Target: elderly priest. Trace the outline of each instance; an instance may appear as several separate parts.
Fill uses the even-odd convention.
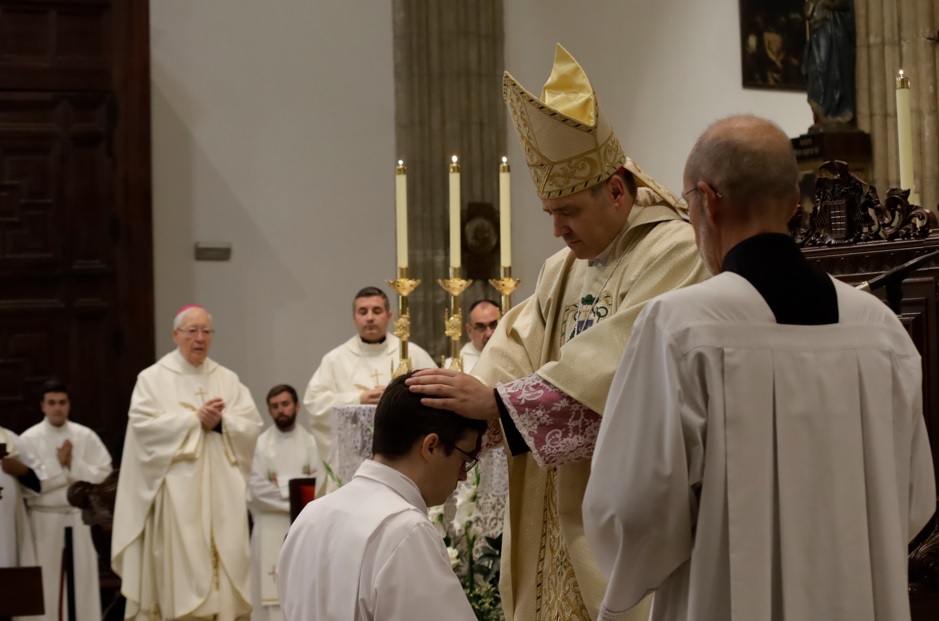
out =
[[[177,348],[140,373],[132,397],[116,501],[112,547],[112,567],[122,579],[121,593],[127,598],[125,618],[148,619],[218,619],[224,621],[247,617],[251,612],[250,569],[245,493],[256,441],[263,424],[248,389],[239,382],[238,376],[208,357],[214,331],[211,315],[201,306],[185,306],[174,318],[173,338]]]

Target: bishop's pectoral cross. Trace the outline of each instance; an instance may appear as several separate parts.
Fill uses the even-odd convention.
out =
[[[381,377],[381,373],[376,368],[371,375],[374,379],[375,383],[375,387],[379,386],[381,384],[379,384]]]

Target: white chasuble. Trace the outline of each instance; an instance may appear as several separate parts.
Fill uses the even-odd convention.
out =
[[[936,489],[921,403],[921,361],[915,347],[895,315],[876,298],[836,281],[839,323],[806,326],[778,324],[763,298],[742,276],[726,272],[701,285],[668,294],[649,304],[639,320],[613,383],[593,461],[593,474],[584,500],[585,532],[610,583],[600,619],[614,619],[654,588],[654,620],[799,621],[807,619],[881,621],[909,619],[907,584],[907,545],[935,510]]]
[[[250,559],[245,496],[255,443],[263,423],[247,388],[240,383],[237,375],[208,358],[199,368],[191,365],[175,350],[140,373],[132,396],[117,494],[112,543],[112,568],[122,579],[122,593],[127,599],[125,618],[161,619],[216,618],[223,621],[248,617],[250,610]],[[205,431],[196,414],[203,403],[216,397],[224,400],[221,429]]]
[[[248,505],[254,524],[251,536],[253,621],[276,621],[282,618],[276,587],[275,572],[281,548],[289,527],[289,481],[294,478],[319,477],[320,462],[314,438],[298,425],[289,431],[282,431],[275,426],[269,427],[258,439],[247,494]]]
[[[42,462],[46,477],[42,482],[41,494],[27,497],[31,527],[35,538],[38,562],[42,568],[45,611],[44,618],[50,621],[58,620],[59,603],[61,598],[63,619],[68,613],[67,600],[64,593],[62,553],[65,543],[65,527],[71,527],[73,538],[73,568],[75,589],[76,617],[77,621],[96,621],[102,617],[99,588],[98,556],[91,537],[90,527],[83,523],[80,510],[67,502],[67,489],[70,484],[80,481],[100,484],[112,470],[111,456],[98,436],[91,429],[68,420],[61,427],[55,427],[45,419],[24,432],[23,438]],[[70,465],[66,467],[60,464],[56,453],[67,439],[72,444]]]
[[[303,399],[304,406],[310,417],[310,424],[321,459],[330,462],[333,440],[332,409],[337,406],[359,404],[363,392],[379,386],[385,386],[391,381],[393,371],[398,367],[400,340],[392,334],[386,334],[385,341],[375,344],[365,343],[359,336],[355,336],[325,355],[310,381]],[[430,355],[414,343],[408,342],[408,350],[414,370],[437,367]],[[326,486],[318,485],[321,490]]]
[[[509,498],[503,544],[501,591],[507,621],[552,621],[556,618],[586,620],[595,618],[607,585],[583,536],[581,505],[590,471],[590,459],[609,387],[636,317],[648,300],[662,293],[703,280],[708,275],[699,258],[690,225],[668,206],[647,203],[654,199],[646,189],[640,187],[640,199],[630,216],[627,226],[596,261],[577,260],[567,248],[545,261],[533,296],[506,313],[473,370],[473,375],[496,389],[531,451],[509,456]],[[634,618],[644,619],[645,610],[638,610]]]
[[[5,567],[33,566],[37,564],[35,541],[27,514],[25,502],[25,497],[35,497],[37,492],[24,487],[17,478],[11,476],[0,470],[0,523],[0,568]],[[0,427],[0,444],[5,444],[8,457],[15,458],[32,470],[40,481],[47,478],[43,465],[28,443],[8,429]]]

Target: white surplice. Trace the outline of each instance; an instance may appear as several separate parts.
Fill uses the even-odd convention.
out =
[[[248,483],[247,500],[254,524],[251,536],[252,570],[252,621],[276,621],[283,618],[276,591],[275,570],[281,547],[290,525],[289,516],[289,481],[295,478],[318,477],[320,462],[313,436],[296,424],[291,431],[282,431],[274,425],[270,427],[258,437],[251,474]]]
[[[460,354],[462,362],[462,370],[466,373],[470,373],[478,360],[482,352],[476,349],[472,342],[467,342],[461,347]],[[444,363],[444,368],[449,368],[453,358],[447,357]]]
[[[42,463],[46,477],[42,482],[41,494],[26,498],[39,563],[42,568],[45,611],[44,619],[51,621],[58,619],[62,565],[62,553],[65,543],[65,527],[72,527],[75,595],[77,621],[98,621],[101,617],[99,586],[98,557],[92,541],[90,527],[82,522],[81,510],[68,504],[67,489],[70,484],[80,481],[100,484],[112,470],[111,456],[98,436],[91,429],[68,420],[61,427],[55,427],[45,419],[27,430],[22,435]],[[58,460],[57,451],[67,439],[72,443],[70,467],[63,467]],[[68,615],[67,599],[62,595],[63,619]]]
[[[127,598],[125,618],[149,619],[154,615],[165,619],[216,618],[222,621],[247,617],[250,612],[250,559],[245,495],[255,444],[263,423],[247,388],[241,384],[236,374],[208,358],[199,368],[188,363],[177,349],[140,373],[132,396],[117,493],[112,542],[112,568],[122,579],[121,593]],[[204,431],[197,415],[198,407],[212,398],[224,399],[221,431]]]
[[[427,517],[427,507],[413,481],[390,467],[368,460],[362,464],[353,479],[334,493],[310,503],[292,525],[282,550],[277,572],[277,583],[285,618],[289,621],[413,621],[419,619],[446,619],[450,621],[474,621],[476,617],[452,568],[443,540]]]
[[[740,275],[726,272],[704,283],[662,296],[648,304],[638,321],[613,382],[603,419],[583,508],[586,536],[609,583],[600,619],[612,619],[655,588],[654,620],[898,621],[909,618],[907,586],[907,545],[935,510],[936,490],[921,401],[921,358],[897,317],[876,298],[836,281],[839,322],[826,325],[779,325],[761,295]]]
[[[5,567],[34,566],[37,562],[35,541],[26,510],[25,499],[35,497],[38,493],[20,484],[19,480],[0,470],[0,548],[0,568]],[[39,480],[48,478],[41,462],[29,444],[10,430],[0,427],[0,444],[5,444],[8,457],[15,458],[33,471]]]
[[[326,354],[308,384],[303,401],[304,406],[310,417],[310,424],[321,459],[330,461],[333,435],[331,413],[335,406],[359,404],[362,392],[391,382],[393,370],[398,367],[400,340],[389,332],[383,342],[375,344],[366,343],[357,335]],[[408,342],[408,351],[414,370],[437,367],[430,355],[416,344]]]

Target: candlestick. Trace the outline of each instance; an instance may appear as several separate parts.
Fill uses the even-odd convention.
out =
[[[499,167],[500,223],[501,266],[507,267],[511,266],[511,218],[510,195],[510,169],[507,161],[507,157],[502,157],[502,161]]]
[[[896,97],[899,167],[901,189],[910,189],[909,203],[919,205],[919,197],[915,187],[910,99],[911,82],[901,69],[896,80]]]
[[[399,160],[396,169],[395,185],[396,189],[396,232],[397,268],[408,268],[407,227],[407,183],[406,168],[402,160]]]
[[[461,268],[461,221],[460,178],[460,167],[457,156],[453,155],[449,170],[449,203],[450,213],[449,224],[450,228],[449,232],[450,238],[450,266],[457,268]]]
[[[465,289],[471,284],[473,280],[465,280],[461,278],[461,268],[457,266],[450,266],[450,279],[439,279],[438,282],[450,295],[449,310],[445,309],[444,313],[445,325],[445,335],[451,339],[451,363],[449,368],[453,370],[462,371],[463,367],[460,351],[460,341],[463,330],[460,296]]]
[[[504,265],[501,269],[501,274],[502,278],[498,279],[490,279],[489,282],[501,295],[501,309],[503,316],[511,307],[511,295],[518,286],[521,280],[511,278],[511,266]]]
[[[399,350],[399,367],[392,372],[393,378],[409,373],[412,369],[412,364],[408,351],[408,346],[410,331],[410,322],[408,300],[408,295],[420,284],[420,280],[408,278],[408,268],[398,266],[397,271],[398,279],[385,281],[398,293],[398,317],[394,322],[393,334],[400,339]]]

